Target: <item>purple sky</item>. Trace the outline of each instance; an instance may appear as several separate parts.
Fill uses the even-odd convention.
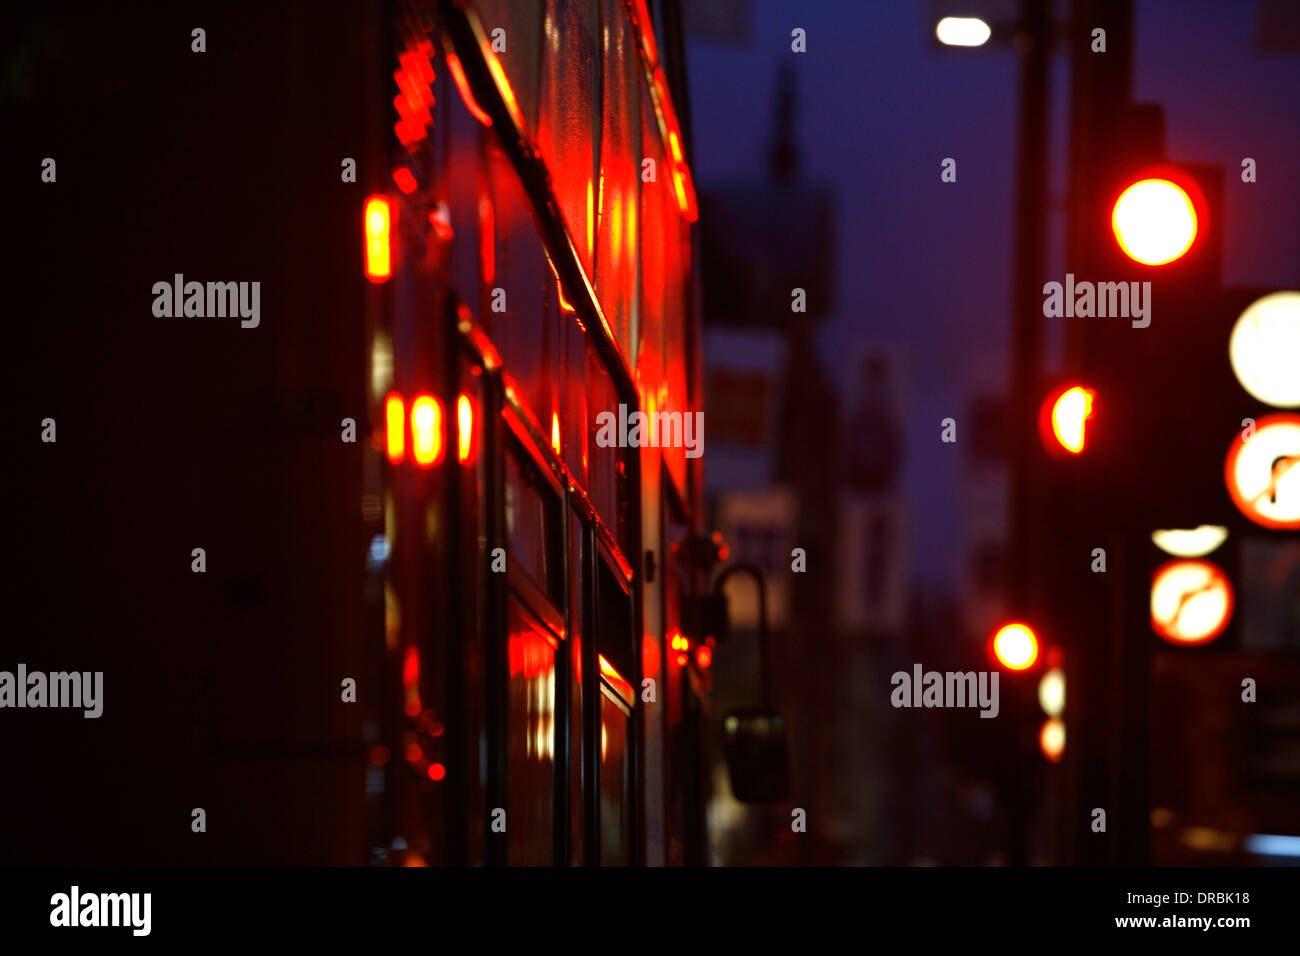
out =
[[[966,384],[977,365],[997,372],[1008,345],[1017,63],[1009,49],[935,50],[924,3],[812,0],[801,4],[754,0],[751,36],[744,45],[693,39],[688,57],[697,182],[702,185],[764,178],[775,72],[780,63],[795,60],[799,73],[799,135],[804,178],[825,183],[838,193],[838,303],[820,342],[832,373],[844,381],[848,371],[838,359],[861,340],[892,342],[903,350],[909,382],[904,409],[909,454],[903,480],[913,520],[912,565],[921,579],[952,583],[957,565],[959,447],[939,443],[939,421],[965,412]],[[1300,56],[1261,55],[1253,50],[1254,4],[1187,0],[1138,0],[1134,98],[1165,104],[1169,158],[1221,163],[1227,167],[1225,284],[1297,285],[1300,260]],[[1053,69],[1053,189],[1059,192],[1063,179],[1067,62],[1059,54]],[[1243,155],[1258,160],[1259,183],[1242,185],[1237,172]],[[1059,217],[1054,217],[1049,273],[1061,273]],[[790,52],[790,30],[798,25],[808,32],[808,53]],[[940,160],[957,158],[957,184],[940,183]]]

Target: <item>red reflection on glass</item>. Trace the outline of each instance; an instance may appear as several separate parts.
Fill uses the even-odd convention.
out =
[[[408,195],[414,193],[418,187],[417,181],[411,171],[405,167],[400,167],[393,172],[394,182],[403,193]]]
[[[456,86],[467,109],[482,125],[489,127],[493,126],[491,117],[481,108],[473,94],[459,58],[454,54],[447,54],[447,60],[448,66]]]
[[[521,676],[527,678],[536,678],[552,670],[554,663],[554,645],[530,630],[510,635],[508,646],[508,658],[511,677]]]

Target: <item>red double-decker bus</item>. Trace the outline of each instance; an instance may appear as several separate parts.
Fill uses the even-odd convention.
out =
[[[694,234],[696,202],[671,76],[682,75],[674,4],[650,13],[645,0],[448,0],[394,5],[390,12],[392,58],[386,67],[386,164],[374,164],[360,221],[367,278],[368,389],[373,439],[364,478],[372,582],[368,614],[384,656],[385,698],[372,752],[373,861],[411,864],[678,864],[704,861],[702,756],[699,730],[708,663],[682,634],[682,602],[702,585],[681,544],[701,531],[702,459],[677,442],[655,447],[600,439],[597,416],[638,411],[666,423],[702,409]]]

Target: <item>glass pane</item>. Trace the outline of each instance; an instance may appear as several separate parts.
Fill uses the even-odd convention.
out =
[[[540,41],[545,6],[543,0],[474,0],[486,35],[492,41],[495,29],[503,30],[504,50],[496,50],[496,54],[503,67],[523,116],[528,131],[536,130],[537,123]]]
[[[543,33],[543,56],[537,146],[549,168],[556,197],[587,276],[592,276],[595,217],[595,158],[592,131],[598,128],[595,92],[600,51],[597,37],[596,4],[573,0],[548,0]]]
[[[603,693],[601,699],[601,865],[627,865],[630,861],[630,848],[629,829],[630,817],[628,776],[627,729],[628,719],[621,707]]]
[[[525,572],[543,593],[554,597],[553,587],[559,576],[557,563],[552,561],[548,535],[552,530],[554,497],[550,488],[544,485],[531,464],[521,461],[518,452],[512,451],[505,456],[505,510],[507,538],[511,563]]]
[[[571,667],[569,712],[571,861],[575,864],[584,863],[584,783],[583,742],[584,738],[583,707],[583,640],[586,624],[584,615],[582,558],[585,552],[585,524],[575,515],[571,515],[571,520],[570,631],[568,638]]]
[[[635,35],[622,0],[605,0],[603,8],[603,103],[600,161],[596,263],[596,289],[605,318],[628,363],[635,362],[637,325],[637,241],[641,139],[639,60]]]
[[[546,631],[512,599],[509,603],[508,645],[509,682],[508,689],[507,758],[508,805],[507,809],[508,861],[511,865],[551,865],[553,861],[553,771],[555,728],[555,644]]]

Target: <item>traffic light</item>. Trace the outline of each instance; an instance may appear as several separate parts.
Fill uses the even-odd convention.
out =
[[[1204,215],[1203,207],[1199,214],[1189,189],[1199,192],[1191,182],[1184,185],[1162,176],[1145,176],[1124,188],[1113,207],[1111,219],[1112,231],[1122,251],[1136,262],[1151,266],[1165,265],[1178,259],[1188,252],[1197,238],[1199,221]]]
[[[1029,625],[1019,621],[1006,624],[997,630],[991,641],[991,650],[994,657],[1003,668],[1017,672],[1029,670],[1037,662],[1039,655],[1039,644],[1037,635]]]
[[[1081,385],[1067,385],[1056,389],[1050,393],[1042,405],[1040,412],[1040,431],[1044,446],[1050,455],[1079,455],[1086,449],[1088,424],[1093,416],[1095,390]]]

